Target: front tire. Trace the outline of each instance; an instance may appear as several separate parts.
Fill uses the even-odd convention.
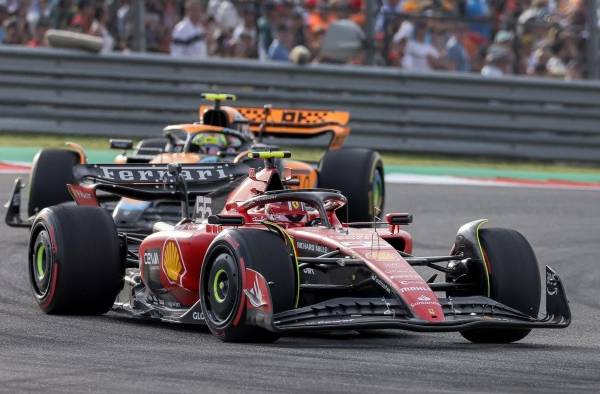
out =
[[[96,315],[105,313],[111,308],[118,293],[122,287],[123,275],[119,242],[114,222],[108,212],[98,207],[60,205],[44,209],[36,218],[32,227],[29,249],[29,277],[35,298],[40,308],[47,314],[77,314]]]
[[[492,228],[479,230],[480,241],[486,261],[489,267],[490,293],[490,298],[535,318],[539,311],[541,292],[540,276],[536,257],[530,244],[522,234],[515,230],[498,228]],[[527,329],[475,329],[460,332],[463,337],[474,343],[509,343],[518,341],[526,337],[531,330]]]
[[[385,188],[383,162],[379,154],[371,149],[359,148],[346,148],[337,150],[328,151],[323,157],[319,166],[319,187],[339,190],[348,198],[348,216],[345,209],[338,210],[337,215],[343,222],[352,222],[373,221],[374,217],[382,214],[384,208]]]
[[[267,230],[246,228],[229,230],[220,234],[213,242],[207,252],[200,274],[200,295],[202,312],[207,325],[212,333],[224,342],[274,342],[280,335],[265,328],[249,324],[246,318],[246,297],[243,286],[242,269],[249,268],[261,274],[268,283],[274,313],[292,309],[295,305],[297,290],[297,268],[284,241],[279,235]]]

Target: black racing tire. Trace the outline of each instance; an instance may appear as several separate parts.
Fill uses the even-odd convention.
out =
[[[479,230],[479,236],[485,258],[490,268],[490,297],[495,300],[530,316],[537,317],[540,305],[541,287],[537,258],[530,244],[522,234],[512,229],[493,228]],[[526,337],[531,329],[493,329],[483,328],[464,331],[461,332],[462,336],[474,343],[509,343],[518,341]]]
[[[30,185],[28,205],[28,212],[29,216],[33,216],[39,212],[44,208],[72,200],[66,185],[75,183],[73,172],[73,167],[80,163],[79,156],[76,152],[66,149],[43,149],[37,153],[34,159],[30,179]]]
[[[242,286],[242,264],[261,274],[269,284],[273,313],[276,313],[294,308],[297,294],[297,268],[288,248],[282,238],[276,233],[261,229],[242,228],[229,230],[220,234],[212,243],[205,257],[200,276],[200,295],[202,312],[206,323],[212,333],[224,342],[273,342],[279,338],[279,334],[260,326],[250,324],[246,318],[246,298]]]
[[[162,152],[164,152],[169,142],[168,138],[149,138],[140,141],[136,146],[135,153],[141,155],[149,154],[150,155],[154,154],[155,155],[159,153],[155,149],[161,149]]]
[[[344,222],[372,221],[376,215],[383,213],[385,198],[385,187],[383,162],[379,154],[374,150],[363,148],[343,148],[343,149],[327,151],[320,162],[318,184],[319,188],[329,188],[341,191],[348,199],[348,215],[344,207],[337,211],[338,218]],[[380,212],[375,212],[374,207]]]
[[[107,211],[99,207],[60,205],[43,209],[34,221],[30,237],[28,267],[30,281],[36,301],[41,309],[48,314],[71,314],[98,315],[107,312],[113,304],[118,293],[122,287],[124,270],[121,258],[121,249],[114,222]]]

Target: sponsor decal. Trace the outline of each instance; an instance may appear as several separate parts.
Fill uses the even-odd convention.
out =
[[[391,290],[389,286],[378,277],[374,274],[372,274],[371,279],[385,290],[389,293],[391,294]]]
[[[202,312],[193,312],[192,315],[192,319],[195,320],[200,321],[204,320],[204,317]]]
[[[412,292],[417,291],[430,291],[432,290],[428,287],[420,286],[416,286],[412,287],[405,287],[400,289],[400,293]]]
[[[97,167],[100,172],[100,176],[105,179],[117,182],[142,182],[157,183],[166,180],[172,181],[174,177],[168,173],[167,168],[152,168],[136,166],[120,166],[99,166]],[[216,166],[204,167],[196,166],[186,168],[184,165],[181,174],[184,180],[189,181],[211,181],[228,178],[230,174],[227,173],[224,166]]]
[[[352,248],[369,248],[373,246],[373,242],[370,240],[353,240],[351,241],[340,241],[340,244],[345,247]]]
[[[303,269],[303,273],[309,275],[315,275],[315,270],[312,268],[311,268],[308,267]]]
[[[379,261],[384,261],[388,262],[393,261],[397,261],[398,259],[398,255],[395,251],[391,250],[375,250],[377,251],[368,252],[365,254],[366,258]]]
[[[427,301],[431,301],[431,298],[423,294],[424,295],[420,295],[417,299],[417,300],[422,302]]]
[[[423,282],[423,280],[421,279],[419,280],[403,280],[398,282],[402,285],[415,284],[422,284]]]
[[[151,249],[145,251],[143,257],[143,261],[145,265],[152,266],[159,265],[160,261],[160,257],[159,256],[160,250],[158,249]]]
[[[194,214],[196,219],[205,220],[213,214],[212,205],[212,198],[203,196],[196,197],[195,207]]]
[[[326,247],[321,245],[298,240],[296,244],[297,249],[312,252],[317,252],[323,254],[330,252],[329,248]]]
[[[255,276],[255,280],[251,289],[244,289],[244,292],[252,306],[256,308],[266,305],[266,303],[263,298],[263,295],[258,282],[258,276]]]
[[[92,197],[91,193],[85,192],[82,191],[77,189],[73,189],[73,194],[74,194],[76,198],[83,199],[92,199]]]
[[[417,302],[408,304],[413,308],[417,306],[424,305],[438,305],[438,303],[437,302],[429,301],[421,301]]]
[[[165,243],[163,250],[163,255],[162,268],[170,284],[177,284],[181,285],[181,278],[185,275],[186,271],[178,245],[174,240],[170,240]]]
[[[75,201],[80,205],[87,205],[92,206],[97,205],[96,199],[95,192],[91,187],[78,185],[73,185],[69,184],[67,186],[70,193]]]
[[[415,282],[422,283],[423,281],[422,277],[420,275],[413,273],[400,273],[402,274],[398,274],[390,275],[389,278],[392,279],[404,279],[408,280],[404,282]],[[404,271],[403,269],[402,271],[398,271],[400,272]],[[401,283],[404,284],[406,283]]]

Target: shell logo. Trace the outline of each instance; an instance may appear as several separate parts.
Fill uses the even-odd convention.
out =
[[[163,258],[162,265],[163,271],[171,284],[181,284],[181,279],[186,271],[185,267],[182,260],[178,245],[172,240],[168,240],[165,245],[163,252]]]

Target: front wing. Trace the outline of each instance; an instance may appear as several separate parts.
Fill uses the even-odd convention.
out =
[[[273,330],[278,331],[297,331],[343,329],[376,329],[393,328],[425,332],[436,332],[459,331],[477,328],[565,328],[571,323],[571,315],[563,285],[556,272],[547,266],[546,271],[546,313],[543,317],[535,318],[486,297],[479,296],[439,299],[445,317],[444,321],[434,323],[414,318],[404,304],[397,299],[357,298],[338,298],[310,306],[279,313],[273,316]]]

